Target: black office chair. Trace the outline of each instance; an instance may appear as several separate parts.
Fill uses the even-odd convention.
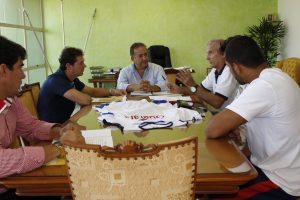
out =
[[[170,53],[169,48],[162,45],[153,45],[148,48],[148,52],[149,62],[151,62],[159,65],[163,67],[163,68],[167,68],[172,67],[171,62]]]

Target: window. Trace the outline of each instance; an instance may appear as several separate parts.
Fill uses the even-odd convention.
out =
[[[0,35],[4,36],[11,40],[15,41],[25,47],[27,51],[27,59],[24,63],[24,70],[26,75],[26,79],[22,82],[27,83],[40,82],[40,83],[44,82],[47,76],[47,69],[44,57],[44,34],[43,19],[42,0],[0,0]]]

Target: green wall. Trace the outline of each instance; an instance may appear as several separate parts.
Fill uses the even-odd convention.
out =
[[[171,59],[173,67],[180,66],[192,66],[197,71],[194,75],[198,82],[205,77],[208,64],[206,60],[206,45],[209,40],[215,38],[225,38],[232,35],[246,33],[247,27],[258,23],[258,19],[271,13],[277,13],[277,0],[64,0],[64,14],[66,46],[74,46],[79,48],[83,48],[95,7],[97,11],[88,45],[85,53],[85,57],[87,66],[100,65],[109,67],[119,66],[124,67],[131,63],[129,52],[129,48],[132,43],[138,41],[143,42],[147,45],[161,44],[169,47],[171,52]],[[62,40],[61,11],[61,0],[46,0],[44,3],[44,23],[46,31],[45,38],[46,52],[52,68],[56,69],[58,65],[58,57],[63,47]],[[81,79],[87,83],[87,79],[91,76],[87,67],[85,73]]]

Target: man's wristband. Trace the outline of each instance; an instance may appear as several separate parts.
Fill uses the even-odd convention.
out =
[[[61,154],[63,147],[59,140],[54,140],[53,139],[52,144],[56,149],[59,154],[57,157],[60,157],[61,155]]]
[[[53,145],[59,148],[62,148],[62,145],[60,141],[58,140],[54,140],[52,141],[52,145]]]

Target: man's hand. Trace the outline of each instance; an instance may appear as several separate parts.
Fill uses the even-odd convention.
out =
[[[240,134],[240,130],[239,127],[235,129],[230,132],[229,136],[238,146],[243,145],[243,142]]]
[[[172,83],[168,83],[167,86],[170,90],[171,93],[180,94],[181,92],[181,87],[180,87],[177,85]]]
[[[120,89],[111,89],[110,91],[110,95],[113,96],[123,96],[127,95],[127,94],[126,90]]]
[[[176,76],[176,80],[177,79],[182,82],[185,86],[190,87],[197,85],[194,80],[189,70],[183,69],[185,70],[179,70],[179,71]]]
[[[72,123],[68,123],[61,131],[61,135],[60,139],[59,139],[61,143],[72,143],[81,144],[85,144],[85,141],[82,135],[81,134],[79,127],[76,124]]]
[[[142,80],[140,83],[140,89],[143,91],[147,92],[151,92],[151,86],[149,81],[147,80]]]

